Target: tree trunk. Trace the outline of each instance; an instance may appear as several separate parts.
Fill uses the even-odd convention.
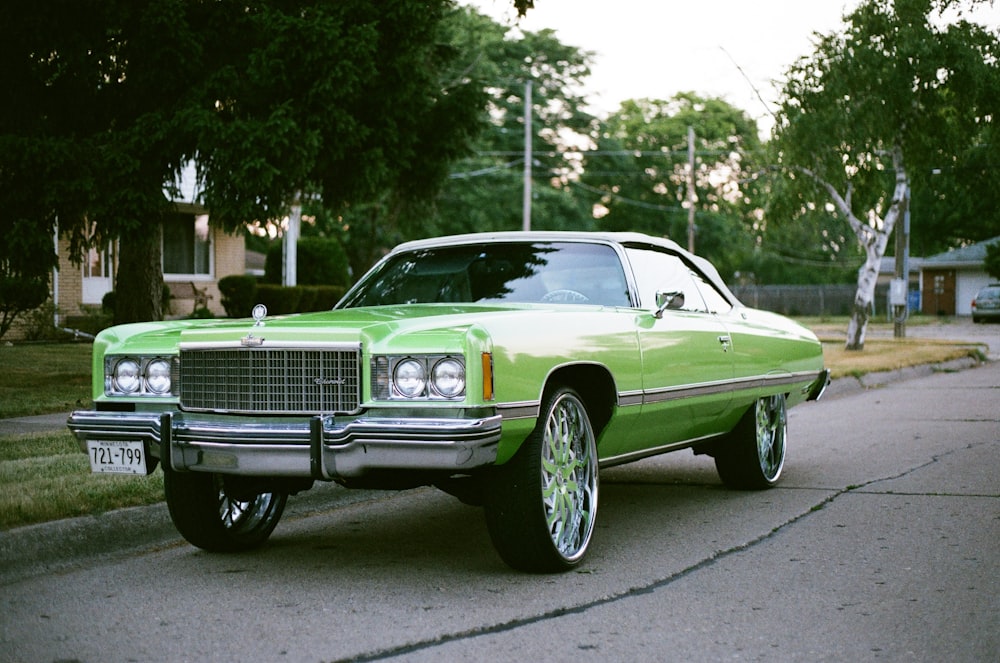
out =
[[[850,202],[850,189],[846,198],[840,197],[829,184],[824,184],[834,198],[836,204],[846,216],[866,253],[865,263],[859,271],[858,282],[851,319],[848,328],[845,349],[851,351],[860,351],[864,349],[865,336],[872,309],[879,270],[890,236],[902,212],[908,205],[908,179],[904,164],[902,149],[898,144],[891,152],[895,176],[895,185],[891,203],[882,220],[873,213],[868,216],[869,222],[865,224],[852,213]]]
[[[846,350],[863,350],[868,322],[870,318],[881,260],[887,241],[887,235],[879,235],[873,238],[873,241],[866,244],[866,261],[859,271],[858,284],[852,309],[852,315],[847,332]]]
[[[161,320],[163,315],[162,236],[162,224],[154,223],[142,228],[137,232],[122,236],[120,240],[119,257],[114,310],[114,324]]]

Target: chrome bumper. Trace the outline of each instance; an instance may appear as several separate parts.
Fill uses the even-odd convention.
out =
[[[321,480],[362,476],[371,470],[394,469],[462,471],[491,464],[495,461],[501,433],[501,415],[467,419],[454,419],[365,417],[338,422],[332,416],[249,422],[231,417],[191,414],[175,411],[161,413],[78,411],[70,415],[67,425],[85,451],[87,440],[142,440],[150,452],[173,469],[253,476],[305,477]]]
[[[810,389],[806,400],[809,401],[819,400],[831,382],[831,373],[829,369],[823,369],[819,374],[817,378],[813,383]]]

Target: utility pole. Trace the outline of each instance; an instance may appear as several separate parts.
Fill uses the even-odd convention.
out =
[[[525,85],[524,104],[524,180],[523,203],[523,230],[528,232],[531,228],[532,169],[532,81],[528,80]]]
[[[688,126],[688,200],[689,204],[688,215],[688,251],[694,254],[695,248],[695,207],[696,203],[695,180],[695,134],[693,126]]]
[[[897,225],[895,229],[895,266],[893,283],[890,284],[890,304],[893,310],[894,328],[894,338],[906,338],[906,320],[908,316],[908,293],[909,271],[908,263],[910,223],[910,188],[907,183],[902,203],[903,209],[902,225]]]
[[[297,243],[300,232],[302,207],[297,194],[296,199],[292,206],[283,240],[282,267],[282,286],[297,286]]]

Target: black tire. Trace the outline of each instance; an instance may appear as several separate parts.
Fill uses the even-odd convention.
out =
[[[757,399],[744,415],[727,439],[721,442],[715,452],[716,468],[724,484],[731,488],[746,490],[757,490],[773,487],[779,480],[785,459],[787,434],[787,413],[784,393]]]
[[[227,479],[224,475],[192,472],[177,472],[164,467],[164,484],[166,500],[171,518],[178,531],[191,544],[211,552],[239,552],[259,547],[267,540],[280,519],[287,501],[287,493],[250,493],[233,490],[239,479]]]
[[[582,399],[574,390],[561,386],[545,398],[538,424],[512,459],[492,471],[485,499],[486,520],[491,540],[505,563],[520,571],[543,573],[566,571],[578,565],[586,554],[594,529],[598,503],[598,461],[594,431]]]

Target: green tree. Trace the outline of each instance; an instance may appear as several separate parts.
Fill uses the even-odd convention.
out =
[[[629,230],[669,236],[682,245],[688,245],[690,199],[689,130],[694,131],[694,199],[695,250],[712,261],[727,278],[750,261],[753,252],[752,205],[741,184],[754,169],[761,152],[756,123],[741,110],[720,99],[701,97],[693,93],[680,93],[668,100],[628,100],[603,123],[595,149],[587,157],[581,184],[596,209],[602,230]]]
[[[590,73],[592,54],[560,42],[552,30],[511,34],[511,29],[469,9],[454,32],[455,41],[479,79],[485,83],[489,97],[484,117],[489,123],[476,142],[474,155],[452,164],[452,174],[435,203],[435,233],[456,233],[474,231],[515,230],[522,228],[525,157],[525,105],[530,83],[531,104],[532,192],[530,222],[533,229],[590,229],[593,218],[570,187],[570,180],[580,162],[572,160],[579,149],[572,141],[586,142],[595,129],[597,120],[586,111],[581,87]]]
[[[388,193],[397,200],[432,196],[454,155],[461,153],[481,107],[481,87],[465,79],[443,80],[439,74],[454,52],[442,46],[437,29],[450,4],[449,0],[343,0],[338,2],[263,0],[241,3],[198,3],[179,0],[44,0],[34,3],[4,3],[0,11],[0,82],[15,98],[0,108],[0,216],[6,231],[20,221],[28,232],[51,237],[55,226],[70,237],[77,257],[84,247],[121,237],[116,322],[159,318],[161,314],[160,221],[173,209],[163,192],[190,161],[196,162],[203,201],[217,227],[236,231],[244,222],[281,219],[297,195],[320,197],[326,207],[337,208]],[[48,269],[52,255],[38,256]]]
[[[1000,241],[986,245],[986,255],[984,261],[984,268],[988,275],[996,279],[1000,279]]]
[[[979,0],[866,0],[846,18],[845,30],[819,38],[814,54],[800,60],[788,72],[773,142],[781,170],[787,178],[779,190],[786,202],[774,204],[791,222],[798,222],[831,204],[830,217],[849,224],[865,254],[846,342],[847,349],[863,349],[879,266],[891,233],[910,202],[910,190],[939,170],[942,178],[968,176],[970,181],[950,187],[954,193],[977,191],[997,201],[996,174],[972,172],[986,158],[984,141],[993,137],[1000,100],[1000,48],[996,33],[964,21],[942,27],[934,20],[942,9],[973,5]]]
[[[580,163],[572,139],[585,143],[597,124],[595,118],[583,110],[582,83],[588,74],[591,54],[561,43],[549,29],[538,33],[514,31],[469,8],[458,8],[440,23],[442,39],[457,54],[445,76],[477,82],[484,92],[477,132],[470,132],[471,152],[450,164],[451,173],[433,201],[399,201],[386,197],[354,203],[332,214],[311,212],[318,233],[340,238],[348,252],[354,276],[358,276],[395,243],[419,237],[466,232],[521,229],[522,225],[525,83],[532,82],[533,164],[531,225],[536,229],[592,229],[593,220],[585,199],[569,183]]]
[[[23,219],[15,219],[11,226],[4,228],[5,236],[0,248],[0,339],[6,334],[19,316],[38,307],[48,299],[49,293],[48,282],[51,260],[38,260],[37,256],[44,256],[53,252],[53,237],[25,231],[23,227],[26,223]]]

